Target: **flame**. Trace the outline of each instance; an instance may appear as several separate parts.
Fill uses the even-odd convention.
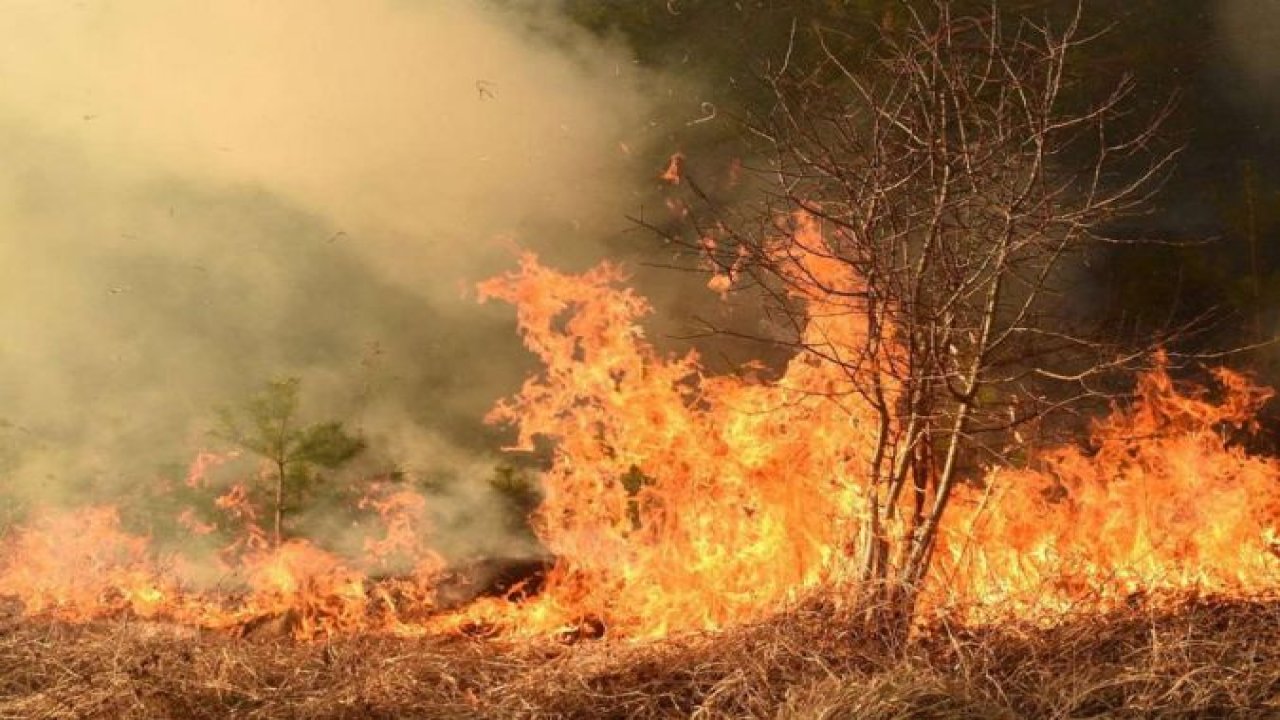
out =
[[[898,391],[883,368],[898,357],[892,332],[883,338],[885,348],[853,370],[839,363],[842,349],[863,347],[868,338],[864,314],[838,298],[858,297],[859,280],[833,257],[813,220],[798,215],[788,225],[787,253],[775,255],[783,272],[807,279],[792,288],[825,288],[823,294],[797,295],[809,312],[801,340],[819,352],[796,356],[776,380],[706,375],[695,354],[664,357],[646,343],[639,321],[651,308],[623,285],[623,273],[607,264],[576,278],[553,272],[526,254],[518,272],[482,285],[480,294],[514,303],[525,342],[546,367],[490,417],[517,426],[519,449],[551,448],[551,465],[543,480],[547,498],[534,517],[539,536],[560,560],[535,605],[538,619],[520,618],[521,627],[563,631],[593,617],[617,633],[638,638],[751,621],[817,584],[848,580],[849,558],[856,556],[877,417],[859,404],[854,388],[878,377],[890,404]],[[1219,400],[1199,386],[1175,386],[1160,355],[1153,369],[1138,378],[1136,400],[1096,423],[1090,448],[1064,447],[1043,451],[1030,468],[994,470],[960,488],[944,528],[924,608],[964,608],[971,619],[1081,609],[1107,609],[1141,594],[1200,592],[1259,593],[1279,586],[1280,461],[1252,456],[1229,441],[1228,427],[1247,433],[1271,392],[1226,369],[1215,371]],[[486,607],[485,622],[502,622]]]
[[[716,628],[757,618],[811,588],[836,577],[859,526],[862,490],[859,481],[870,461],[875,422],[870,410],[838,402],[853,395],[858,375],[876,372],[874,365],[859,371],[798,356],[777,382],[707,375],[695,354],[665,358],[646,342],[638,320],[650,311],[649,304],[621,285],[624,275],[609,263],[578,277],[556,273],[525,254],[518,272],[481,285],[481,296],[513,302],[525,343],[546,366],[543,373],[527,382],[518,396],[500,403],[490,419],[518,426],[518,448],[531,450],[543,439],[553,445],[553,464],[544,477],[545,499],[533,519],[540,538],[560,560],[537,602],[540,616],[557,628],[572,626],[585,618],[598,618],[612,631],[635,637],[656,636],[679,630]],[[846,347],[867,337],[864,321],[823,298],[805,298],[814,312],[806,330],[806,342]],[[857,283],[845,266],[825,259],[816,225],[800,217],[794,231],[813,242],[814,254],[793,255],[794,271],[823,277],[828,287],[850,289]]]
[[[1094,424],[1091,447],[1061,447],[1044,452],[1035,468],[997,471],[986,479],[986,491],[969,490],[958,499],[938,569],[940,586],[975,617],[1014,613],[1026,617],[1078,608],[1107,609],[1143,595],[1192,591],[1246,595],[1268,593],[1280,586],[1277,533],[1280,523],[1280,460],[1250,455],[1228,441],[1234,432],[1256,430],[1256,414],[1274,392],[1254,385],[1242,375],[1224,368],[1214,371],[1220,397],[1214,401],[1206,388],[1195,385],[1175,387],[1162,354],[1151,370],[1138,377],[1136,400]]]
[[[517,450],[545,459],[544,498],[531,520],[536,534],[557,560],[539,593],[524,599],[484,598],[447,612],[435,606],[446,563],[432,548],[427,498],[381,483],[361,504],[379,517],[380,526],[350,558],[303,537],[272,546],[244,482],[231,484],[214,502],[223,515],[215,524],[188,513],[182,522],[195,537],[231,536],[216,555],[225,584],[215,589],[195,581],[191,558],[161,556],[146,537],[126,532],[115,507],[40,513],[0,542],[0,594],[17,598],[29,613],[73,621],[130,615],[165,618],[210,628],[245,628],[259,618],[288,618],[288,632],[301,639],[360,632],[412,634],[459,631],[529,635],[652,637],[751,622],[815,587],[853,583],[880,420],[855,390],[876,383],[890,404],[899,392],[884,365],[898,360],[893,332],[880,337],[880,350],[858,364],[842,362],[842,350],[869,344],[861,281],[833,257],[816,222],[796,215],[776,228],[789,241],[770,250],[784,277],[796,277],[792,299],[809,312],[798,339],[818,352],[798,354],[782,368],[749,367],[737,375],[708,374],[696,353],[663,354],[646,340],[641,321],[653,308],[626,285],[624,272],[608,262],[578,276],[559,273],[523,254],[517,270],[479,285],[480,296],[514,304],[522,340],[544,365],[514,396],[499,402],[488,419],[514,427]],[[1280,460],[1251,455],[1231,440],[1256,428],[1257,413],[1272,394],[1236,372],[1217,370],[1214,389],[1174,383],[1162,355],[1138,380],[1135,399],[1094,424],[1088,446],[1045,449],[1024,468],[999,468],[958,487],[938,543],[924,609],[986,620],[1010,614],[1034,618],[1079,608],[1106,609],[1134,599],[1188,591],[1245,594],[1274,591],[1280,580]],[[228,458],[204,453],[193,462],[187,487],[214,492],[207,475]],[[730,291],[741,257],[719,268],[711,288]],[[714,236],[702,241],[709,255],[717,249]]]
[[[365,556],[355,563],[304,539],[292,539],[274,548],[259,523],[245,484],[236,482],[213,502],[225,515],[223,526],[236,529],[228,543],[216,553],[222,590],[203,588],[195,581],[197,561],[174,552],[162,558],[148,537],[127,532],[117,508],[105,506],[39,513],[28,523],[10,532],[0,545],[0,594],[19,600],[27,614],[78,622],[127,616],[169,620],[214,629],[247,629],[264,620],[275,621],[277,632],[304,640],[346,633],[376,631],[422,633],[401,619],[432,606],[432,582],[443,567],[443,560],[429,548],[424,498],[411,492],[375,486],[361,504],[375,510],[382,522],[382,534],[365,538]],[[231,458],[201,452],[193,462],[187,486],[205,487],[207,471]],[[177,522],[195,536],[208,536],[220,528],[188,509],[181,512]],[[372,572],[391,573],[390,578],[372,579]]]
[[[0,561],[0,591],[20,600],[28,613],[49,615],[60,619],[83,620],[111,617],[126,612],[145,617],[156,615],[164,606],[165,600],[176,595],[173,581],[164,577],[150,555],[147,538],[132,535],[122,530],[118,510],[111,507],[90,507],[67,513],[48,512],[40,514],[27,525],[12,532],[6,539]]]
[[[669,184],[676,185],[680,184],[683,171],[683,165],[685,158],[684,153],[676,152],[670,156],[668,163],[664,171],[660,174],[659,179]]]
[[[337,556],[303,540],[290,540],[267,552],[251,554],[243,564],[251,591],[239,612],[230,616],[266,617],[279,616],[291,618],[296,625],[291,629],[295,637],[307,639],[323,635],[331,635],[363,630],[369,627],[366,621],[368,600],[364,574],[349,567]]]

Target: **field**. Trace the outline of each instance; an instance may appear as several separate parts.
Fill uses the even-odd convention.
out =
[[[1280,601],[1188,598],[1165,610],[1138,606],[1104,616],[1081,616],[1049,628],[1016,627],[966,628],[940,623],[906,640],[871,631],[820,602],[809,602],[761,623],[718,634],[687,635],[649,644],[597,641],[528,643],[457,636],[411,639],[361,635],[308,644],[264,636],[240,638],[141,621],[72,625],[6,616],[0,627],[0,718],[868,718],[993,718],[1280,717]]]

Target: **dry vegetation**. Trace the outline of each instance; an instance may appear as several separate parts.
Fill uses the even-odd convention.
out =
[[[816,602],[757,625],[718,635],[686,637],[644,646],[598,641],[573,645],[512,643],[456,637],[415,640],[359,636],[321,645],[210,635],[155,623],[123,622],[76,626],[7,618],[0,627],[0,718],[787,718],[965,718],[1280,717],[1280,602],[1191,598],[1172,611],[1134,608],[1105,617],[1080,618],[1047,631],[1013,626],[968,630],[942,625],[905,644],[864,630]]]

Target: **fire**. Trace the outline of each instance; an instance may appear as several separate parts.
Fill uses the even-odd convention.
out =
[[[0,570],[0,591],[21,601],[27,612],[74,620],[105,618],[127,612],[143,617],[156,616],[175,593],[175,583],[160,571],[149,551],[146,538],[130,535],[121,528],[118,510],[110,507],[91,507],[67,513],[48,513],[40,515],[27,525],[12,532],[6,540]]]
[[[290,628],[295,636],[307,638],[369,629],[367,614],[368,597],[366,593],[364,574],[347,566],[340,558],[305,541],[291,540],[267,552],[254,554],[247,558],[244,566],[251,591],[238,613],[248,617],[288,617],[295,626]]]
[[[293,539],[274,547],[259,524],[244,483],[236,483],[214,500],[233,532],[230,541],[216,552],[214,560],[223,589],[214,592],[198,580],[200,561],[177,552],[159,553],[150,538],[125,531],[117,508],[106,506],[43,512],[26,525],[9,533],[0,546],[0,594],[17,599],[28,614],[75,622],[128,616],[171,621],[212,629],[247,629],[269,618],[277,623],[276,633],[307,639],[357,632],[423,632],[407,626],[399,616],[419,612],[432,604],[431,582],[444,563],[426,544],[429,534],[424,515],[425,500],[416,494],[377,487],[363,501],[382,518],[383,534],[365,539],[365,556],[350,561],[305,539]],[[193,463],[187,482],[190,487],[205,487],[205,473],[230,458],[201,452]],[[177,521],[195,537],[208,536],[220,527],[201,520],[189,509],[180,513]],[[372,572],[398,573],[393,579],[374,582]]]
[[[675,184],[679,184],[681,180],[684,157],[682,153],[677,152],[670,156],[668,164],[659,178],[666,183]]]
[[[544,619],[558,626],[598,617],[613,631],[630,636],[654,636],[682,630],[720,627],[757,618],[806,590],[835,578],[858,526],[861,471],[871,451],[871,417],[834,401],[853,394],[847,369],[798,357],[776,382],[706,375],[695,354],[664,358],[645,341],[638,321],[651,307],[621,284],[623,273],[607,264],[578,277],[553,272],[526,254],[519,272],[481,285],[482,295],[515,303],[524,342],[546,365],[543,374],[529,380],[516,398],[500,404],[490,419],[519,426],[519,448],[531,450],[543,439],[553,446],[553,463],[544,477],[545,500],[533,518],[540,538],[560,560],[539,600]],[[865,331],[855,313],[816,314],[808,331],[813,342],[854,342]],[[811,272],[828,272],[833,283],[854,282],[820,260],[798,259]]]
[[[862,346],[869,338],[864,314],[839,299],[858,297],[859,280],[831,258],[814,222],[790,218],[796,239],[783,266],[832,292],[793,298],[811,313],[799,331],[806,346],[831,351],[797,355],[783,368],[755,367],[735,376],[709,374],[696,353],[664,355],[646,340],[641,322],[652,306],[625,285],[625,273],[608,263],[580,275],[558,273],[525,254],[517,271],[482,283],[481,296],[514,304],[522,339],[544,366],[516,395],[498,403],[489,420],[514,427],[518,449],[545,459],[544,498],[531,520],[538,537],[557,560],[539,592],[525,599],[485,598],[456,609],[436,607],[436,591],[449,569],[431,545],[427,498],[383,486],[363,502],[382,522],[351,558],[299,537],[273,546],[242,483],[233,484],[215,501],[223,516],[214,524],[188,513],[182,523],[196,537],[231,536],[215,557],[225,584],[216,590],[197,581],[192,558],[159,555],[147,538],[124,531],[118,510],[102,506],[38,515],[0,543],[0,594],[18,599],[28,613],[76,621],[135,615],[214,628],[242,628],[261,617],[288,618],[288,631],[301,639],[356,632],[426,633],[464,629],[520,635],[651,637],[750,622],[815,588],[853,583],[878,419],[855,389],[877,381],[889,402],[898,391],[879,364],[895,359],[891,333],[883,352],[854,369],[839,362],[839,349]],[[1174,384],[1161,357],[1139,380],[1136,398],[1095,423],[1090,445],[1045,450],[1025,468],[1000,468],[959,488],[937,548],[925,608],[963,612],[974,619],[1115,606],[1138,596],[1191,590],[1243,594],[1273,591],[1280,580],[1280,461],[1251,455],[1230,440],[1254,428],[1259,410],[1272,394],[1229,370],[1216,371],[1217,390]],[[202,453],[193,464],[187,486],[207,490],[205,475],[226,458]],[[725,267],[711,286],[728,292],[737,267]]]
[[[876,416],[860,406],[853,386],[879,378],[890,402],[897,390],[877,363],[894,361],[893,335],[884,338],[887,347],[854,372],[836,362],[842,348],[861,347],[868,338],[864,315],[837,298],[858,296],[858,279],[831,257],[815,222],[793,217],[794,238],[783,270],[817,280],[795,286],[828,288],[827,295],[799,297],[810,312],[802,340],[832,360],[798,354],[776,378],[708,376],[695,354],[665,358],[646,343],[639,321],[651,308],[623,285],[623,273],[608,264],[576,278],[553,272],[526,255],[518,272],[482,285],[482,295],[514,303],[525,342],[546,367],[514,398],[499,405],[491,419],[518,426],[520,449],[551,448],[552,463],[544,478],[546,499],[533,518],[540,536],[560,561],[521,627],[543,632],[596,618],[621,635],[644,637],[751,621],[813,586],[849,579],[850,559],[857,557],[868,461],[874,447]],[[1091,446],[1047,449],[1027,469],[996,469],[961,488],[944,529],[924,608],[963,608],[969,618],[1114,607],[1140,594],[1195,592],[1261,593],[1280,587],[1280,461],[1248,455],[1230,436],[1255,430],[1258,411],[1273,394],[1236,373],[1218,369],[1219,399],[1196,385],[1174,386],[1162,355],[1139,379],[1135,402],[1096,422]]]
[[[1205,387],[1175,387],[1162,355],[1151,370],[1139,377],[1135,402],[1096,422],[1090,448],[1064,447],[1045,452],[1035,468],[994,472],[986,481],[987,491],[972,491],[959,501],[938,571],[939,590],[982,616],[998,613],[1038,614],[1077,607],[1108,608],[1143,594],[1189,591],[1250,595],[1271,592],[1280,586],[1280,556],[1276,533],[1280,526],[1280,460],[1250,455],[1228,441],[1233,433],[1255,430],[1257,412],[1274,393],[1251,384],[1244,376],[1222,368],[1215,372],[1220,398],[1214,401]]]

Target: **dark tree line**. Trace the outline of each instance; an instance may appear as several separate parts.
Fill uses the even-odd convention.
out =
[[[1084,2],[1081,36],[1100,34],[1067,61],[1081,71],[1066,95],[1089,99],[1107,91],[1115,78],[1131,75],[1141,80],[1132,88],[1132,105],[1150,111],[1177,97],[1176,111],[1164,122],[1164,136],[1185,148],[1165,188],[1143,215],[1116,221],[1108,230],[1114,236],[1159,241],[1118,245],[1092,250],[1086,268],[1092,305],[1117,337],[1129,337],[1141,345],[1150,334],[1196,323],[1201,332],[1185,334],[1178,349],[1193,354],[1269,340],[1280,325],[1280,188],[1280,132],[1223,78],[1231,73],[1213,3],[1197,0],[1116,2]],[[745,154],[741,128],[748,118],[767,114],[777,99],[768,80],[784,63],[811,68],[833,48],[846,68],[858,66],[879,34],[906,28],[913,10],[927,10],[931,2],[895,0],[747,0],[731,3],[702,0],[611,2],[561,0],[567,15],[594,33],[624,37],[641,63],[695,83],[674,87],[666,152],[678,149],[705,167]],[[994,11],[1006,19],[1027,18],[1060,24],[1075,13],[1076,0],[957,0],[949,5],[959,14]],[[1280,380],[1280,353],[1272,346],[1227,359]],[[702,102],[716,106],[715,122],[688,124],[700,117]],[[823,49],[815,40],[819,33],[844,38],[839,47]]]

